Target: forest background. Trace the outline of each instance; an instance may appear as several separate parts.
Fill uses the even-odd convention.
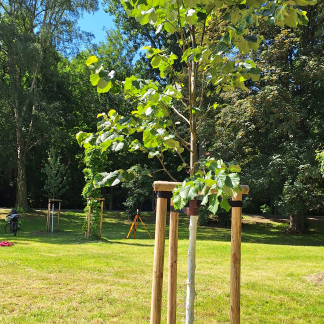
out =
[[[18,2],[14,6],[12,1],[2,1],[0,8],[0,130],[0,206],[27,208],[45,207],[50,194],[47,189],[49,159],[59,160],[65,191],[55,193],[63,200],[63,208],[81,209],[86,205],[82,193],[85,183],[87,160],[75,137],[79,131],[95,132],[97,127],[97,114],[114,109],[121,114],[125,114],[133,109],[132,103],[119,94],[100,93],[89,83],[90,72],[84,62],[92,55],[96,55],[108,69],[116,71],[116,79],[121,81],[134,74],[144,79],[160,79],[158,70],[151,67],[150,60],[139,50],[146,45],[176,53],[176,37],[163,32],[157,34],[147,25],[142,25],[126,15],[119,1],[111,0],[103,3],[101,7],[114,16],[116,30],[108,30],[106,40],[98,45],[91,45],[92,35],[79,29],[77,23],[83,12],[92,12],[98,10],[98,1],[82,1],[42,2],[34,0]],[[229,161],[236,160],[241,166],[241,183],[250,185],[250,195],[244,199],[244,211],[252,213],[264,212],[288,216],[299,215],[302,221],[308,214],[323,214],[323,194],[324,184],[317,155],[322,151],[324,102],[324,23],[323,2],[319,1],[316,5],[304,8],[309,19],[306,26],[280,28],[269,24],[258,27],[264,40],[260,44],[258,50],[250,54],[261,70],[261,78],[257,81],[244,81],[248,90],[214,91],[212,85],[207,97],[210,103],[219,103],[204,108],[205,124],[198,131],[199,154]],[[142,153],[121,151],[107,153],[102,166],[106,172],[137,165],[145,180],[132,184],[138,188],[146,186],[148,198],[141,208],[152,211],[154,203],[153,191],[150,195],[146,185],[154,180],[171,180],[167,174],[159,171],[161,167],[155,158],[149,159]],[[100,189],[109,209],[124,209],[128,198],[137,192],[126,185]],[[186,169],[178,170],[182,162],[177,155],[166,153],[165,166],[181,182],[187,175]],[[223,36],[227,21],[223,20],[208,30],[210,40],[219,40]],[[232,55],[237,55],[237,60],[242,59],[242,55],[234,51]],[[182,71],[181,63],[175,69]],[[305,231],[302,224],[298,231]],[[149,172],[152,177],[144,176]]]

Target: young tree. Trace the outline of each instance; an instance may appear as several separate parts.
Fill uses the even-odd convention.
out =
[[[240,189],[238,173],[241,169],[237,164],[218,161],[211,158],[204,161],[198,161],[197,141],[199,140],[199,131],[203,128],[206,114],[218,104],[211,105],[211,95],[213,91],[218,94],[221,90],[226,91],[236,88],[247,90],[244,82],[250,79],[255,82],[259,77],[259,71],[254,63],[249,57],[250,50],[256,50],[260,42],[256,28],[261,20],[281,26],[286,24],[294,28],[299,23],[307,23],[306,13],[298,8],[297,4],[314,4],[316,1],[272,1],[250,0],[239,2],[230,0],[220,1],[199,0],[171,1],[164,0],[142,1],[123,1],[127,14],[137,19],[142,25],[151,24],[155,26],[157,35],[163,28],[168,34],[176,36],[181,57],[158,48],[146,46],[146,55],[151,61],[152,67],[161,71],[158,81],[140,79],[134,76],[127,78],[122,85],[115,81],[115,71],[106,71],[96,57],[90,57],[87,62],[92,72],[90,79],[99,92],[111,91],[117,93],[123,85],[124,94],[128,99],[136,102],[136,109],[130,115],[120,116],[114,109],[107,114],[101,114],[97,134],[78,133],[77,140],[85,146],[100,145],[103,151],[110,149],[117,151],[123,149],[132,150],[141,150],[148,153],[149,157],[156,157],[170,177],[175,180],[164,163],[166,151],[173,150],[182,158],[183,163],[179,168],[188,167],[190,178],[184,181],[181,187],[174,190],[173,199],[175,208],[182,208],[188,200],[193,200],[200,191],[204,197],[202,203],[209,203],[209,210],[215,212],[220,204],[225,210],[230,208],[227,199],[231,196],[235,196]],[[112,173],[100,173],[95,178],[96,186],[115,185],[133,176],[129,171],[117,170]],[[186,323],[193,323],[194,281],[194,270],[188,274],[187,306]],[[220,24],[225,24],[225,31],[222,36],[210,42],[209,32]],[[195,259],[190,257],[194,252],[195,247],[189,253],[188,269],[195,269]],[[179,73],[174,67],[177,59],[186,67]],[[191,228],[195,231],[198,216],[190,216]],[[245,60],[239,61],[234,58],[238,47]],[[185,162],[183,154],[185,148],[189,153],[189,162]],[[142,139],[133,135],[141,132]],[[182,130],[187,127],[187,134]],[[217,194],[210,194],[213,189]]]
[[[47,180],[45,182],[44,190],[47,196],[52,199],[58,198],[68,189],[68,185],[67,168],[65,165],[60,163],[61,158],[56,150],[52,147],[48,153],[48,162],[42,170],[47,176]]]

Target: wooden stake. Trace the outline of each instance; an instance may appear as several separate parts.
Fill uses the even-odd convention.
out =
[[[59,204],[58,217],[57,230],[59,230],[60,215],[61,203],[60,201]]]
[[[242,207],[232,207],[231,233],[231,260],[230,283],[230,324],[240,324],[240,283],[241,261],[241,231],[242,225],[241,221],[242,213]],[[242,195],[241,193],[231,199],[234,203],[236,201],[241,202],[242,200]]]
[[[155,235],[154,258],[153,270],[152,291],[151,307],[151,311],[150,324],[160,324],[161,320],[162,298],[163,273],[164,259],[165,237],[166,224],[167,204],[167,199],[159,197],[157,199],[157,207],[156,218]]]
[[[169,239],[169,260],[168,283],[168,297],[167,320],[167,324],[176,324],[176,318],[177,296],[177,257],[178,237],[178,233],[179,213],[177,212],[171,211],[170,214]],[[173,206],[172,198],[170,205]]]
[[[101,238],[102,232],[102,228],[103,212],[103,206],[104,200],[101,200],[101,211],[100,222],[99,237],[100,238]]]
[[[49,227],[50,221],[50,206],[51,204],[49,200],[48,202],[48,209],[47,216],[46,231],[49,232],[50,230],[50,225]]]
[[[91,205],[89,205],[88,218],[88,222],[87,235],[88,240],[90,236],[90,228],[91,214]]]

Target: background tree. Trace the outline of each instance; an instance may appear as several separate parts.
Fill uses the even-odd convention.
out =
[[[235,156],[244,167],[243,179],[252,187],[248,200],[256,212],[265,203],[271,207],[273,213],[280,213],[290,217],[289,231],[303,234],[306,230],[306,213],[319,211],[323,197],[323,182],[320,177],[315,159],[315,151],[321,143],[323,136],[323,129],[321,121],[323,117],[323,59],[321,54],[323,50],[323,24],[318,22],[323,22],[323,2],[306,8],[309,20],[307,25],[296,28],[288,28],[280,30],[272,26],[263,25],[261,29],[265,40],[261,43],[260,50],[254,54],[262,73],[260,81],[249,85],[249,96],[239,92],[224,94],[223,99],[228,104],[218,108],[218,114],[215,132],[215,141],[210,151],[226,158]]]
[[[48,153],[48,162],[42,170],[46,174],[47,178],[45,182],[44,190],[48,198],[54,199],[60,198],[63,193],[68,189],[68,180],[67,167],[61,163],[61,157],[56,150],[52,147]]]
[[[17,207],[27,208],[26,161],[30,148],[38,144],[40,137],[36,131],[38,123],[46,120],[44,114],[46,102],[41,86],[41,78],[47,71],[43,63],[50,55],[54,48],[67,50],[66,42],[82,36],[76,27],[77,18],[85,11],[90,12],[98,8],[98,1],[38,1],[40,0],[14,2],[5,0],[0,2],[0,32],[1,46],[0,50],[1,64],[1,105],[6,107],[6,110],[13,121],[15,138],[15,158],[17,165]]]

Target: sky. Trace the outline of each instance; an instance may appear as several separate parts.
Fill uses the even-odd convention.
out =
[[[78,24],[81,29],[88,32],[92,32],[94,34],[95,38],[92,43],[97,43],[105,41],[105,37],[106,33],[104,29],[115,29],[115,27],[113,21],[113,16],[111,16],[107,13],[105,13],[101,5],[99,9],[96,13],[92,14],[85,13],[82,19],[79,19],[79,20]]]

